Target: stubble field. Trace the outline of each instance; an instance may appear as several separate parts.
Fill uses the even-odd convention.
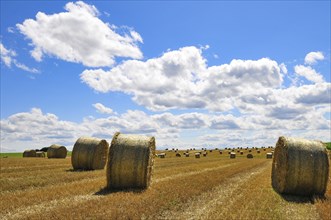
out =
[[[106,184],[106,170],[86,171],[76,172],[72,170],[70,157],[63,159],[31,158],[1,158],[1,166],[0,219],[326,219],[330,219],[331,201],[331,181],[329,176],[327,193],[324,198],[316,198],[289,196],[281,196],[274,191],[271,186],[271,159],[266,159],[265,154],[271,150],[269,149],[258,154],[253,150],[254,159],[245,158],[248,152],[244,151],[244,155],[237,155],[236,159],[231,159],[225,150],[221,156],[218,151],[208,152],[208,157],[194,158],[193,153],[188,157],[175,157],[175,152],[167,152],[166,158],[155,158],[154,172],[151,187],[144,191],[135,190],[121,191],[108,191],[103,189]]]

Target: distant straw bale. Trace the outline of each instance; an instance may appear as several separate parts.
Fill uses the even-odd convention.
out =
[[[116,189],[137,188],[144,189],[148,188],[151,182],[152,174],[153,170],[154,160],[153,156],[155,153],[155,138],[141,135],[129,135],[123,134],[116,132],[113,137],[109,151],[108,157],[107,168],[107,188],[112,189]]]
[[[25,150],[23,153],[23,157],[36,157],[36,151],[34,150]]]
[[[67,154],[67,150],[66,147],[54,144],[50,146],[47,151],[47,157],[50,158],[66,158]]]
[[[247,158],[250,159],[254,158],[253,157],[253,154],[247,154]]]
[[[236,153],[232,152],[231,151],[230,158],[232,159],[236,158]]]
[[[195,153],[195,158],[200,158],[200,153]]]
[[[329,173],[329,161],[327,151],[326,149],[320,141],[313,141],[297,138],[283,137],[279,137],[276,146],[272,166],[272,185],[275,190],[280,193],[298,195],[303,195],[308,196],[316,194],[317,195],[324,195],[326,190]]]
[[[268,159],[272,159],[273,155],[272,153],[266,153],[266,158]]]
[[[106,140],[92,137],[80,137],[75,143],[73,149],[71,159],[72,165],[74,170],[91,170],[104,169],[106,163],[109,144]]]
[[[41,151],[37,151],[36,153],[36,157],[40,157],[45,158],[45,152]]]

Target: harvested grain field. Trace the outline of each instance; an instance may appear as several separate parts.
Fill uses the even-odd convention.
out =
[[[176,152],[167,152],[167,158],[155,158],[152,182],[147,190],[108,191],[104,189],[106,185],[106,169],[90,171],[73,171],[71,163],[71,158],[52,160],[45,158],[1,158],[1,166],[0,219],[329,219],[331,207],[331,181],[329,177],[327,192],[324,198],[317,198],[290,196],[281,196],[274,191],[271,185],[271,168],[272,160],[266,159],[265,154],[268,150],[257,154],[253,149],[254,159],[246,159],[247,151],[242,154],[231,160],[227,153],[220,155],[217,151],[209,152],[207,156],[199,159],[193,157],[176,157]]]

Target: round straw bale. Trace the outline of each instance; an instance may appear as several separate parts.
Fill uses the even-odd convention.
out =
[[[200,153],[195,153],[195,158],[200,158]]]
[[[253,155],[251,154],[247,154],[247,158],[249,159],[253,158]]]
[[[181,154],[180,153],[176,153],[176,157],[181,157]]]
[[[232,152],[231,151],[230,158],[232,159],[236,158],[236,153]]]
[[[106,163],[109,144],[106,140],[92,137],[80,137],[75,143],[73,149],[71,158],[71,162],[74,170],[91,170],[104,169]]]
[[[222,151],[219,151],[220,154],[222,154]]]
[[[320,141],[312,141],[303,139],[286,137],[279,137],[275,150],[272,166],[272,185],[275,190],[280,193],[298,195],[323,195],[326,190],[329,173],[329,161],[327,151],[326,149]]]
[[[34,150],[25,150],[23,153],[23,157],[36,157],[36,151]]]
[[[268,159],[272,159],[273,154],[271,153],[266,153],[266,158]]]
[[[151,180],[153,170],[154,160],[153,156],[155,152],[155,138],[141,135],[129,135],[123,134],[116,132],[112,140],[111,145],[109,150],[107,166],[107,188],[114,189],[137,188],[145,189],[149,187]]]
[[[37,151],[36,153],[36,157],[43,157],[44,159],[45,156],[45,152],[41,151]]]
[[[67,150],[66,147],[54,144],[50,146],[47,151],[47,157],[50,158],[66,158],[67,154]]]
[[[243,155],[244,152],[242,151],[240,151],[240,155]]]

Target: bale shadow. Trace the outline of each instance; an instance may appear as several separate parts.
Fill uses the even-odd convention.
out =
[[[100,195],[98,196],[102,195],[105,196],[113,193],[126,192],[131,192],[135,194],[140,194],[144,192],[145,192],[146,189],[128,188],[130,189],[109,189],[105,187],[101,189],[97,192],[93,194],[96,195]]]
[[[305,196],[301,196],[285,194],[279,194],[282,198],[288,202],[295,203],[308,203],[313,204],[318,200],[326,200],[327,198],[323,195]]]

